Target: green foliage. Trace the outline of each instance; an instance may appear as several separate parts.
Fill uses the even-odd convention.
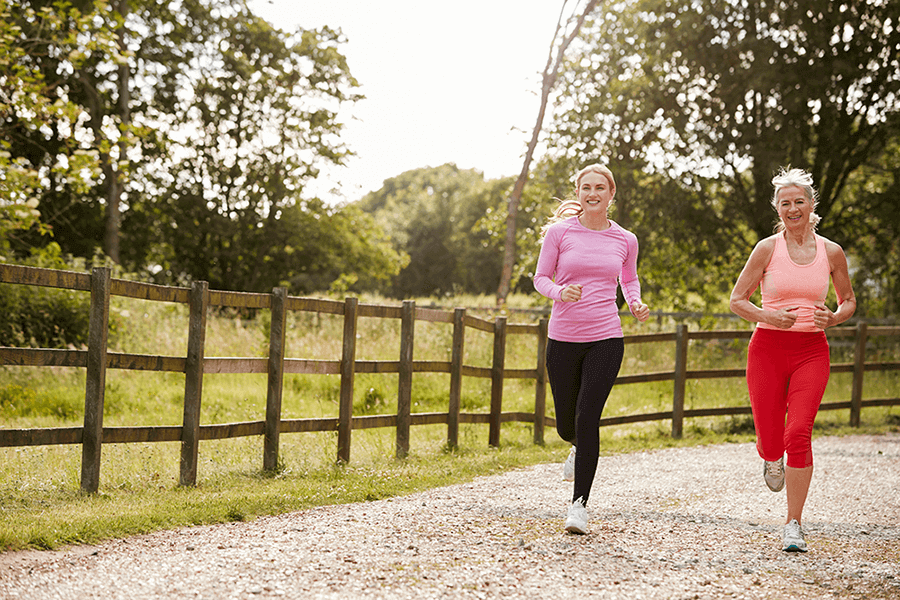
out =
[[[847,191],[835,208],[835,215],[823,230],[831,239],[839,240],[846,250],[851,248],[850,266],[854,289],[858,301],[857,316],[876,317],[894,316],[900,313],[900,215],[900,139],[894,139],[882,154],[871,159],[848,180]]]
[[[747,248],[741,244],[743,233],[740,227],[726,218],[724,206],[716,200],[717,188],[715,182],[699,179],[691,189],[663,177],[635,171],[621,173],[622,198],[617,191],[614,217],[638,236],[640,248],[639,269],[643,290],[658,310],[706,312],[720,310],[727,300],[735,275],[735,265],[746,259]]]
[[[5,316],[0,325],[0,346],[24,346],[48,348],[84,347],[88,340],[90,295],[86,292],[21,285],[0,285],[0,313]],[[52,244],[44,250],[37,253],[23,264],[46,268],[67,269],[70,265],[61,257],[58,246]]]
[[[556,199],[565,196],[564,191],[558,193],[553,190],[545,169],[547,162],[541,161],[530,171],[530,178],[522,193],[516,219],[516,258],[510,282],[510,290],[522,293],[533,293],[533,277],[539,253],[541,230],[556,206]],[[505,242],[506,224],[508,213],[507,198],[508,194],[502,194],[503,202],[495,206],[488,206],[483,217],[477,223],[476,230],[490,236],[490,247],[496,247],[498,253],[502,254]],[[497,280],[490,291],[496,293],[499,280],[499,270]],[[495,260],[502,262],[502,255]]]
[[[110,24],[110,9],[106,1],[62,3],[22,0],[13,4],[8,0],[0,0],[0,109],[0,251],[8,252],[11,246],[21,245],[27,231],[38,238],[50,232],[55,217],[45,204],[49,196],[62,193],[76,198],[88,191],[99,171],[98,141],[84,134],[85,109],[76,91],[65,82],[67,73],[78,72],[90,62],[104,57],[111,61],[121,59]]]
[[[336,290],[345,292],[365,286],[371,286],[397,272],[404,261],[404,256],[394,250],[370,217],[352,206],[331,208],[318,201],[306,201],[279,209],[279,218],[256,224],[254,216],[248,216],[245,224],[208,210],[205,204],[192,202],[189,208],[184,197],[179,200],[173,197],[173,202],[178,202],[179,225],[164,233],[171,258],[166,264],[167,268],[155,276],[160,281],[181,281],[195,279],[207,281],[212,289],[266,292],[277,286],[286,286],[291,295],[302,295],[331,288],[338,282]]]
[[[25,346],[49,348],[81,347],[87,344],[89,317],[89,299],[84,292],[75,292],[64,290],[47,290],[30,286],[17,286],[5,285],[0,288],[0,310],[5,316],[0,332],[0,346]]]
[[[0,410],[6,415],[11,413],[24,414],[24,407],[29,406],[34,404],[36,395],[33,389],[23,387],[19,385],[13,384],[0,388]]]
[[[155,261],[162,268],[154,275],[160,282],[208,281],[213,289],[266,291],[283,284],[294,295],[332,288],[347,291],[382,280],[397,272],[404,261],[367,216],[353,207],[327,207],[317,199],[302,199],[305,181],[317,175],[320,161],[341,164],[348,153],[337,137],[342,125],[336,118],[337,107],[360,97],[352,91],[357,86],[339,49],[340,34],[328,28],[285,34],[247,12],[241,4],[222,3],[230,8],[217,16],[200,5],[188,12],[189,22],[175,27],[185,46],[177,49],[176,62],[195,54],[209,59],[187,95],[176,86],[164,88],[158,99],[176,129],[193,129],[199,133],[170,142],[170,156],[184,156],[147,175],[154,182],[152,194],[139,194],[123,225],[123,232],[144,242],[130,246],[124,258],[136,266]],[[161,222],[167,225],[159,229],[151,225]]]
[[[320,202],[304,204],[306,210],[294,209],[286,213],[284,226],[289,232],[289,243],[284,247],[285,253],[284,260],[276,264],[272,276],[286,279],[291,293],[298,295],[328,289],[340,295],[375,288],[397,274],[409,260],[404,252],[395,248],[388,237],[369,215],[353,205],[330,209]]]
[[[598,10],[573,48],[562,77],[561,102],[549,131],[553,157],[569,174],[590,161],[607,162],[619,180],[615,217],[637,232],[642,248],[641,274],[654,291],[672,290],[674,297],[658,299],[674,308],[694,308],[685,290],[698,293],[702,306],[733,284],[754,242],[772,232],[775,216],[770,205],[772,175],[783,164],[810,169],[820,191],[819,213],[824,219],[820,230],[852,252],[868,252],[873,239],[860,239],[856,228],[836,224],[855,206],[861,209],[867,201],[846,184],[862,165],[882,155],[900,135],[900,79],[897,75],[900,58],[900,4],[884,0],[862,3],[817,1],[802,3],[752,3],[682,0],[632,0],[618,5],[617,11]]]
[[[171,140],[166,168],[148,173],[153,192],[139,195],[133,212],[126,215],[123,231],[146,238],[147,243],[131,247],[127,260],[138,266],[156,260],[162,268],[157,277],[163,281],[206,280],[213,289],[267,291],[277,285],[288,285],[294,294],[327,288],[340,277],[378,280],[397,270],[398,255],[386,251],[383,235],[354,209],[330,209],[317,200],[303,198],[304,183],[318,174],[317,165],[323,162],[341,164],[348,153],[337,135],[343,126],[336,118],[337,107],[360,97],[353,91],[356,85],[339,50],[340,34],[328,28],[286,34],[250,13],[242,3],[221,2],[221,12],[198,5],[175,30],[183,37],[178,57],[199,56],[206,59],[183,66],[197,76],[165,91],[158,100],[170,116],[173,130],[193,130],[196,134]],[[145,225],[154,222],[166,223],[155,236]]]
[[[82,415],[84,410],[84,393],[80,390],[52,390],[48,392],[15,384],[10,384],[0,388],[0,414],[6,419],[35,419],[48,418],[64,422],[72,422]]]
[[[266,291],[285,285],[294,295],[325,291],[338,295],[371,291],[397,298],[494,293],[499,280],[510,178],[486,181],[479,172],[449,165],[403,172],[357,204],[329,208],[306,192],[323,164],[343,164],[350,151],[341,140],[341,108],[361,98],[342,51],[343,35],[331,27],[285,32],[255,16],[243,0],[185,0],[176,4],[147,0],[111,4],[106,0],[0,0],[0,193],[0,255],[10,260],[55,241],[64,252],[90,260],[109,238],[121,237],[118,259],[129,270],[168,285],[204,279],[215,289]],[[637,234],[641,244],[640,272],[646,298],[654,309],[718,310],[755,241],[771,232],[770,180],[775,168],[788,163],[810,169],[821,192],[822,233],[841,244],[850,257],[861,315],[895,315],[900,281],[896,208],[900,77],[900,4],[888,0],[759,4],[705,0],[625,0],[613,10],[598,9],[571,47],[555,92],[558,105],[544,141],[551,150],[536,161],[518,213],[513,290],[530,292],[541,227],[559,199],[570,194],[572,174],[588,162],[608,162],[619,181],[613,218]]]
[[[383,391],[376,387],[369,387],[364,390],[362,395],[359,399],[355,401],[353,406],[354,414],[366,415],[382,413],[385,409],[387,404]]]
[[[8,191],[0,205],[0,243],[6,243],[8,230],[32,228],[17,234],[10,250],[20,255],[49,242],[42,235],[51,230],[64,252],[91,259],[101,245],[134,272],[149,272],[160,283],[180,283],[203,278],[215,289],[263,291],[285,284],[295,295],[319,289],[367,287],[396,273],[404,261],[367,216],[352,207],[330,208],[304,195],[305,182],[317,176],[321,163],[342,164],[349,151],[340,140],[339,107],[360,98],[340,48],[342,34],[327,27],[286,33],[255,16],[242,0],[185,0],[176,8],[150,0],[116,4],[79,0],[70,3],[24,0],[14,13],[5,0],[0,5],[0,54],[10,57],[2,66],[3,106],[0,191]]]
[[[452,293],[483,293],[495,291],[498,282],[502,258],[502,246],[480,225],[487,212],[498,210],[512,183],[511,178],[486,182],[480,171],[462,170],[451,164],[435,168],[414,169],[387,180],[382,188],[367,195],[357,204],[361,209],[373,215],[393,243],[395,251],[407,254],[410,260],[387,285],[374,288],[396,298],[406,298],[425,295],[446,295]]]

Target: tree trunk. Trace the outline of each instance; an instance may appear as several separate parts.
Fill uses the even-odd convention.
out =
[[[107,180],[107,209],[104,242],[106,255],[116,263],[120,263],[120,247],[119,243],[120,219],[120,206],[124,189],[123,176],[120,169],[113,165],[111,156],[107,158],[104,170]],[[117,104],[118,116],[123,127],[120,135],[124,136],[130,123],[130,73],[127,61],[118,65],[117,78],[118,97]],[[124,22],[127,18],[129,10],[128,0],[119,0],[115,5],[115,9],[121,16],[123,23],[118,32],[119,49],[124,53],[126,49],[125,28]],[[119,161],[125,161],[128,144],[121,137],[118,143],[119,151]]]
[[[547,62],[542,75],[542,91],[538,116],[526,152],[522,168],[508,201],[508,206],[504,247],[504,257],[497,294],[497,305],[501,306],[505,303],[511,287],[512,273],[516,258],[516,220],[522,195],[527,179],[534,151],[538,142],[550,94],[557,80],[559,68],[566,50],[577,35],[588,15],[593,11],[599,0],[590,0],[580,14],[574,27],[562,41],[554,58],[554,49],[562,27],[562,17],[567,0],[564,0],[561,12],[551,44]]]

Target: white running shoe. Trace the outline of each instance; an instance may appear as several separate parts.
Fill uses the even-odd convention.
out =
[[[574,481],[575,475],[575,467],[576,447],[573,445],[570,450],[570,452],[563,466],[563,477],[565,481]]]
[[[784,457],[776,461],[764,461],[764,478],[767,485],[772,492],[779,492],[784,488],[785,482]]]
[[[807,552],[807,545],[804,538],[800,524],[794,519],[784,526],[783,533],[783,551],[788,552]]]
[[[582,502],[582,498],[579,498],[569,507],[565,524],[565,528],[567,532],[577,534],[586,534],[588,531],[587,526],[588,516],[586,508]]]

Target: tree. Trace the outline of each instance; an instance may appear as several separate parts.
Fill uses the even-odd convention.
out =
[[[568,191],[565,178],[559,179],[552,176],[548,171],[555,165],[544,158],[536,161],[534,167],[530,171],[528,185],[523,188],[516,213],[515,236],[514,246],[516,253],[509,281],[509,292],[534,293],[533,278],[541,243],[541,229],[554,210],[556,203],[555,198],[563,198]],[[487,208],[484,215],[475,226],[476,230],[488,236],[492,246],[502,250],[505,259],[507,247],[506,237],[510,229],[508,225],[508,200],[499,205]],[[508,197],[505,193],[499,198]]]
[[[834,210],[834,222],[832,229],[838,231],[850,231],[854,233],[853,253],[850,264],[854,287],[858,302],[857,315],[863,317],[891,316],[900,313],[900,140],[893,140],[881,155],[870,160],[849,179],[845,196],[855,199],[850,206],[837,206]]]
[[[370,289],[397,274],[405,258],[395,251],[383,232],[374,223],[371,217],[353,206],[339,208],[329,207],[317,199],[279,208],[280,216],[262,226],[237,220],[210,210],[202,194],[193,195],[182,193],[173,197],[174,209],[182,217],[169,236],[168,259],[164,261],[165,271],[157,275],[160,280],[182,282],[192,278],[207,281],[213,289],[265,292],[276,286],[285,286],[291,295],[302,295],[329,290],[343,292]]]
[[[14,13],[8,0],[0,0],[0,87],[0,248],[21,247],[29,231],[38,237],[52,232],[42,200],[50,195],[81,195],[89,192],[100,169],[99,148],[85,134],[84,122],[88,116],[61,74],[81,70],[91,57],[119,57],[114,34],[107,25],[109,9],[105,2],[81,3],[79,8],[70,4],[61,4],[52,8],[47,5],[28,3],[20,4]]]
[[[516,256],[516,232],[517,216],[523,190],[527,181],[531,162],[540,136],[550,94],[555,86],[559,69],[565,55],[566,50],[578,33],[585,20],[600,0],[589,0],[583,10],[574,14],[564,26],[563,21],[567,0],[564,0],[551,44],[549,55],[542,76],[542,89],[538,116],[526,152],[522,168],[508,200],[506,226],[506,232],[504,240],[504,257],[499,284],[497,290],[497,303],[502,306],[510,290]],[[573,22],[571,29],[566,31]]]
[[[127,134],[131,128],[131,103],[130,82],[131,69],[128,61],[125,57],[128,40],[125,29],[125,23],[129,15],[129,0],[111,0],[115,18],[116,40],[119,53],[123,58],[115,62],[115,104],[110,108],[102,110],[95,106],[96,98],[100,96],[98,87],[90,85],[86,86],[91,92],[89,105],[93,107],[91,123],[96,136],[102,131],[103,123],[98,121],[93,115],[98,114],[102,115],[101,119],[114,115],[117,119],[119,127],[116,143],[118,161],[113,157],[111,151],[101,153],[101,160],[104,173],[106,208],[104,239],[104,246],[107,256],[116,263],[120,263],[120,236],[121,204],[123,199],[125,178],[120,165],[124,164],[131,144]]]
[[[771,1],[750,3],[712,0],[636,0],[618,15],[606,15],[586,31],[567,84],[581,98],[598,94],[596,100],[575,103],[559,122],[561,134],[575,139],[591,135],[573,130],[587,123],[629,128],[631,136],[655,147],[672,176],[704,170],[729,182],[733,207],[759,236],[770,234],[774,217],[769,208],[772,176],[779,166],[789,164],[810,169],[820,189],[820,213],[825,219],[843,191],[849,176],[869,157],[877,155],[900,130],[900,4],[883,0],[862,3],[819,0],[802,3]],[[564,118],[577,116],[572,127],[566,129]],[[616,81],[612,89],[602,90],[603,81]]]
[[[151,108],[158,120],[165,120],[169,135],[168,159],[148,175],[150,193],[140,194],[122,226],[129,234],[140,235],[147,220],[165,223],[159,235],[134,249],[129,261],[139,265],[153,257],[148,252],[159,252],[165,278],[202,278],[221,289],[260,291],[288,281],[292,290],[306,292],[329,287],[328,275],[345,285],[387,277],[398,270],[403,258],[386,244],[372,222],[352,208],[327,208],[318,200],[303,197],[305,182],[317,175],[322,161],[341,165],[348,152],[338,136],[342,125],[337,119],[337,107],[359,98],[344,57],[338,50],[341,34],[326,27],[287,35],[235,3],[229,10],[207,11],[200,4],[186,14],[181,43],[165,50],[182,54],[190,78],[177,85],[162,86]],[[169,75],[159,81],[172,83]],[[358,230],[346,229],[351,222]]]
[[[771,234],[775,217],[770,205],[772,177],[779,166],[789,165],[810,169],[820,190],[819,214],[823,217],[821,232],[853,250],[854,232],[833,228],[838,212],[846,210],[855,202],[847,183],[868,159],[879,156],[900,133],[900,4],[882,0],[861,3],[821,0],[800,3],[776,1],[752,2],[709,0],[632,0],[621,5],[621,11],[603,13],[587,24],[564,72],[563,108],[554,116],[550,144],[566,161],[597,148],[608,157],[615,171],[618,165],[664,175],[684,190],[694,190],[694,198],[707,214],[716,215],[742,257],[760,237]],[[688,233],[692,229],[684,221],[666,219],[667,228]],[[710,240],[722,232],[709,228],[697,239]],[[652,201],[667,205],[669,197],[660,196]]]
[[[68,106],[70,113],[46,119],[29,103],[31,96],[12,89],[4,122],[10,164],[29,164],[41,216],[65,252],[91,258],[100,247],[133,272],[147,268],[159,282],[181,282],[200,277],[223,289],[261,290],[287,282],[295,289],[309,291],[311,285],[329,287],[328,276],[343,282],[380,280],[396,272],[404,259],[389,247],[371,220],[354,208],[327,207],[304,194],[305,182],[317,176],[321,163],[341,164],[349,152],[339,138],[338,107],[361,98],[339,47],[342,35],[328,27],[286,34],[252,14],[243,0],[130,0],[57,2],[48,0],[25,0],[23,11],[5,16],[3,33],[15,67],[41,85],[43,107]],[[37,230],[16,238],[20,253],[46,243]],[[89,174],[81,181],[59,179],[56,163],[79,168],[68,175]],[[367,237],[360,243],[346,230],[350,224]],[[312,239],[320,240],[326,248],[311,248]],[[19,85],[7,74],[3,85]],[[21,205],[27,194],[18,201],[20,212],[34,207]],[[15,171],[3,179],[9,185]]]
[[[479,225],[485,215],[498,209],[511,184],[509,178],[486,182],[480,171],[459,169],[451,163],[434,168],[415,169],[386,180],[382,188],[365,196],[357,205],[372,215],[392,240],[395,250],[409,255],[409,262],[383,291],[392,297],[403,298],[464,292],[473,293],[491,293],[494,288],[501,268],[500,243]]]

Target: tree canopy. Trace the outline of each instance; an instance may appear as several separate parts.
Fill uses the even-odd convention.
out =
[[[7,260],[55,242],[65,253],[88,258],[101,251],[129,270],[165,284],[204,278],[213,288],[258,291],[285,284],[293,294],[327,290],[378,291],[397,298],[462,293],[490,294],[498,289],[509,232],[517,252],[509,284],[518,291],[531,291],[530,278],[540,247],[540,231],[557,200],[572,194],[572,174],[593,161],[610,165],[618,183],[612,218],[639,235],[642,286],[656,308],[703,310],[720,307],[754,243],[772,232],[776,217],[770,205],[772,176],[783,165],[809,169],[819,191],[820,232],[845,247],[860,304],[859,316],[900,311],[900,3],[889,0],[850,1],[626,0],[592,10],[561,57],[557,81],[545,89],[552,112],[542,140],[526,185],[514,187],[513,177],[485,180],[481,172],[449,164],[401,172],[357,202],[331,207],[307,191],[324,164],[343,164],[352,151],[342,139],[342,109],[362,98],[342,50],[344,35],[332,26],[286,32],[254,15],[243,0],[18,0],[0,0],[0,251]]]
[[[818,0],[803,3],[768,1],[750,3],[728,0],[631,0],[617,4],[615,12],[602,7],[588,23],[563,75],[555,117],[549,132],[551,159],[570,170],[593,161],[607,162],[617,174],[645,174],[620,181],[618,215],[638,232],[646,265],[650,246],[671,239],[673,246],[667,260],[655,255],[653,271],[693,263],[712,280],[722,264],[739,260],[759,238],[771,234],[776,217],[771,207],[771,180],[779,167],[788,165],[809,169],[820,192],[821,231],[853,253],[858,251],[858,231],[846,225],[862,196],[849,186],[868,164],[882,163],[900,134],[900,4],[884,0],[865,2]],[[688,279],[680,286],[699,291],[701,282]],[[733,277],[720,281],[720,288],[732,282],[740,267],[732,264]],[[647,187],[648,179],[662,183]],[[630,195],[622,207],[622,193]]]
[[[101,249],[132,271],[146,271],[162,282],[201,278],[220,289],[259,290],[286,283],[303,292],[333,283],[329,279],[378,281],[395,273],[403,262],[364,215],[350,207],[326,207],[303,189],[324,163],[342,164],[349,151],[340,138],[339,107],[361,98],[340,48],[342,33],[327,27],[286,33],[254,15],[242,0],[136,0],[55,2],[24,0],[22,12],[3,12],[2,43],[11,50],[0,79],[10,108],[4,111],[4,139],[10,155],[5,160],[41,176],[29,188],[6,177],[5,182],[22,190],[8,198],[29,200],[64,251],[88,258]],[[19,252],[48,243],[40,230],[33,229],[12,244]],[[54,170],[59,163],[76,168],[78,187]],[[27,73],[37,104],[15,88]],[[52,113],[30,106],[65,107]],[[322,240],[323,248],[311,248],[312,239]]]
[[[112,63],[122,59],[115,42],[114,32],[108,26],[110,13],[106,3],[71,5],[62,5],[54,10],[46,4],[19,3],[15,10],[9,0],[0,0],[0,109],[0,250],[10,251],[10,243],[22,245],[23,233],[32,230],[43,236],[51,230],[55,218],[42,199],[62,195],[80,197],[89,192],[100,169],[99,146],[86,132],[85,125],[88,115],[75,92],[64,83],[64,76],[84,68],[92,58],[104,57]]]
[[[410,262],[381,291],[393,297],[442,295],[458,292],[485,294],[495,291],[502,264],[502,241],[495,239],[480,225],[487,213],[496,209],[511,187],[513,179],[500,179],[486,182],[480,171],[460,169],[451,163],[439,167],[415,169],[386,180],[382,188],[365,196],[358,204],[360,208],[373,216],[390,237],[396,250],[407,253]]]

